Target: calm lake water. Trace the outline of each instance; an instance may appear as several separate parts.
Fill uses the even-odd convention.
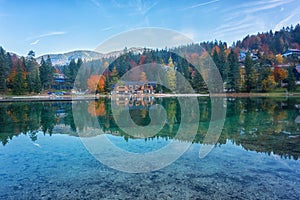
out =
[[[83,143],[83,138],[97,137],[98,133],[90,122],[89,118],[83,117],[80,122],[74,123],[71,102],[46,102],[0,103],[0,174],[0,199],[152,199],[300,199],[300,123],[299,98],[235,98],[221,99],[227,106],[226,120],[221,134],[212,151],[204,158],[199,159],[199,151],[202,146],[208,128],[211,115],[211,99],[202,96],[199,100],[199,117],[197,134],[191,140],[187,139],[178,142],[191,145],[187,151],[176,161],[161,169],[145,173],[128,173],[113,169],[99,162],[89,151]],[[96,101],[81,101],[75,102],[87,113],[98,120],[97,128],[116,146],[129,152],[136,153],[142,153],[156,151],[174,141],[182,119],[179,102],[174,98],[148,98],[131,100],[119,99],[113,102],[109,99],[100,99]],[[137,125],[146,127],[152,122],[148,111],[158,105],[162,106],[165,110],[166,119],[163,123],[163,128],[159,130],[149,137],[133,136],[120,128],[116,122],[112,110],[128,109],[131,117]],[[79,138],[78,131],[85,135]]]

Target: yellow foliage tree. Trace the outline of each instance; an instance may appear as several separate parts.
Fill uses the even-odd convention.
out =
[[[269,75],[266,80],[265,78],[262,82],[263,90],[265,91],[269,91],[275,88],[276,87],[276,83],[273,75]]]
[[[282,55],[281,54],[277,54],[276,57],[276,61],[278,64],[282,64],[284,60]]]

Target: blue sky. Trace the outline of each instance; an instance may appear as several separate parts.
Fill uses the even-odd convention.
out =
[[[186,35],[197,42],[203,41],[220,40],[225,41],[229,44],[244,37],[248,34],[254,34],[271,30],[277,30],[284,26],[294,25],[300,22],[300,5],[299,0],[200,0],[175,1],[169,0],[148,1],[138,0],[117,1],[116,0],[42,0],[0,0],[0,46],[2,46],[8,51],[14,52],[21,55],[26,55],[31,48],[39,55],[64,52],[80,49],[93,50],[100,44],[111,37],[122,32],[144,27],[157,27],[170,29],[178,31]]]

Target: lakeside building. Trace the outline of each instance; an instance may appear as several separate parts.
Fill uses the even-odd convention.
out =
[[[299,59],[300,55],[300,50],[296,49],[289,49],[284,53],[281,55],[284,57],[288,57],[297,56]]]
[[[119,95],[123,95],[140,94],[154,94],[157,84],[158,83],[153,81],[151,82],[126,82],[126,81],[121,84],[116,84],[111,86],[110,90],[112,95],[116,94]]]

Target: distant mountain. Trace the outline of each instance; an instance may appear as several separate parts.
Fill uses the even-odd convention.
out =
[[[44,57],[44,59],[46,59],[48,55],[50,56],[51,60],[53,65],[60,66],[64,65],[69,64],[72,59],[78,60],[76,59],[80,58],[86,61],[94,60],[111,57],[116,57],[123,53],[125,51],[123,50],[110,52],[105,54],[94,51],[86,50],[76,50],[78,51],[67,52],[69,53],[58,54],[48,54],[41,56],[37,58],[37,62],[40,63],[42,57]],[[130,51],[134,53],[141,53],[143,52],[143,48],[133,48],[135,47],[128,49],[128,51]]]
[[[61,54],[52,54],[43,55],[44,59],[46,59],[48,55],[50,56],[51,60],[53,65],[60,65],[60,66],[68,64],[73,59],[77,60],[79,58],[86,60],[99,59],[103,57],[103,54],[99,53],[99,52],[84,50],[79,50],[75,51]],[[42,56],[41,56],[37,58],[37,62],[40,63]]]

